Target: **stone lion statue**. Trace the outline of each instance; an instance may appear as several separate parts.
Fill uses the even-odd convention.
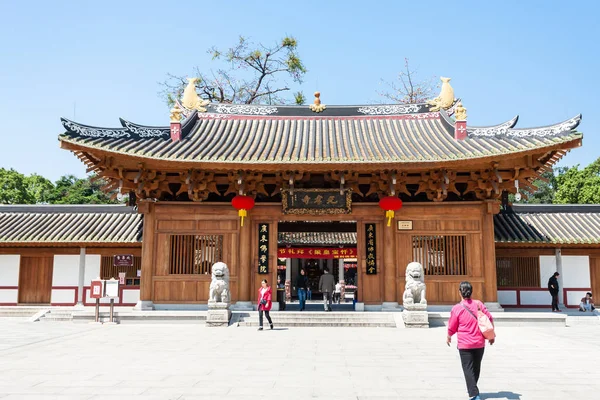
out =
[[[216,262],[212,267],[212,278],[211,283],[209,289],[209,302],[214,302],[229,303],[230,299],[229,292],[229,272],[228,268],[226,264],[222,262]]]
[[[426,286],[424,282],[424,270],[422,265],[417,262],[410,262],[406,269],[406,278],[405,291],[403,297],[403,303],[406,305],[420,304],[427,305],[426,296]]]

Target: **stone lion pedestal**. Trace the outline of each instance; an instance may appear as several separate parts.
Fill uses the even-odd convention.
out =
[[[211,327],[227,327],[232,314],[228,303],[218,302],[208,302],[208,309],[206,322],[206,326]]]
[[[229,290],[229,271],[227,265],[221,262],[217,262],[212,267],[212,278],[209,290],[208,309],[206,322],[206,326],[211,327],[228,327],[231,316]]]
[[[421,264],[417,262],[412,262],[407,265],[405,279],[406,283],[403,298],[403,305],[404,309],[402,315],[404,323],[406,328],[429,328],[426,295],[426,286],[424,282],[424,270]]]

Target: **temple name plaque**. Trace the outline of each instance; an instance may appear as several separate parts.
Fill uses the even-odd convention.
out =
[[[284,190],[282,193],[282,206],[284,214],[306,214],[313,215],[336,214],[347,214],[351,213],[351,190],[347,189],[339,190],[341,189],[295,189],[291,190]]]

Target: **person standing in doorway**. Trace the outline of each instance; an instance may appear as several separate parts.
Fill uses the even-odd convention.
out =
[[[310,285],[308,285],[307,288],[307,300],[312,300],[312,291]]]
[[[278,278],[277,285],[277,300],[279,305],[279,309],[280,311],[284,311],[286,307],[285,298],[285,284],[283,283],[281,278]]]
[[[271,309],[272,305],[272,290],[268,283],[266,279],[261,281],[261,286],[258,291],[258,304],[259,322],[259,326],[258,331],[263,330],[263,312],[266,317],[270,325],[270,329],[273,330],[273,324],[269,313]]]
[[[332,311],[332,295],[334,291],[335,287],[335,281],[333,275],[330,274],[327,268],[324,268],[324,274],[320,277],[319,284],[319,290],[323,295],[324,307],[325,311]]]
[[[557,272],[555,272],[550,278],[548,282],[548,289],[552,297],[552,311],[555,312],[560,312],[560,310],[558,304],[559,284],[557,278],[561,275]]]
[[[304,269],[301,269],[296,281],[296,285],[300,306],[300,311],[303,311],[305,308],[306,299],[308,286],[308,279],[305,273]]]
[[[471,299],[472,293],[472,285],[468,282],[464,281],[460,283],[459,292],[462,298],[461,302],[452,308],[448,324],[447,341],[447,345],[450,346],[452,337],[456,332],[458,336],[458,347],[463,371],[470,400],[480,400],[479,391],[477,385],[480,374],[481,366],[481,362],[484,354],[485,344],[485,339],[479,327],[477,315],[479,311],[483,312],[490,320],[493,325],[493,320],[492,316],[481,301],[474,301]],[[489,339],[490,345],[494,345],[495,339]]]

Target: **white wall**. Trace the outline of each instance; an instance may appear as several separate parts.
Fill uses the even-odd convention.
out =
[[[79,255],[54,255],[53,280],[52,286],[78,286],[79,282]],[[101,255],[86,255],[84,281],[84,286],[89,286],[92,279],[98,278],[100,272]]]
[[[534,305],[546,305],[550,307],[552,299],[548,291],[520,291],[520,302],[521,306]]]
[[[514,290],[498,290],[498,302],[502,305],[517,305],[517,300],[516,291]]]
[[[128,289],[122,291],[122,303],[129,304],[135,304],[139,301],[140,295],[140,290],[138,289]]]
[[[69,289],[51,289],[51,304],[75,304],[76,302],[75,296],[76,290],[74,287]]]
[[[18,286],[19,280],[20,255],[0,255],[0,286]]]
[[[582,290],[584,291],[567,291],[567,299],[569,307],[574,306],[578,306],[580,303],[582,298],[586,296],[587,290]]]
[[[20,255],[0,255],[0,286],[10,286],[17,287],[19,283]],[[18,303],[18,289],[0,289],[0,303]]]
[[[590,279],[589,256],[562,256],[562,266],[563,288],[589,288],[591,285]],[[569,304],[571,304],[570,297],[569,299]]]
[[[540,256],[540,286],[547,289],[548,285],[548,281],[553,274],[558,271],[557,270],[556,262],[556,258],[553,254],[552,256]],[[564,260],[563,262],[563,268],[564,266]]]

